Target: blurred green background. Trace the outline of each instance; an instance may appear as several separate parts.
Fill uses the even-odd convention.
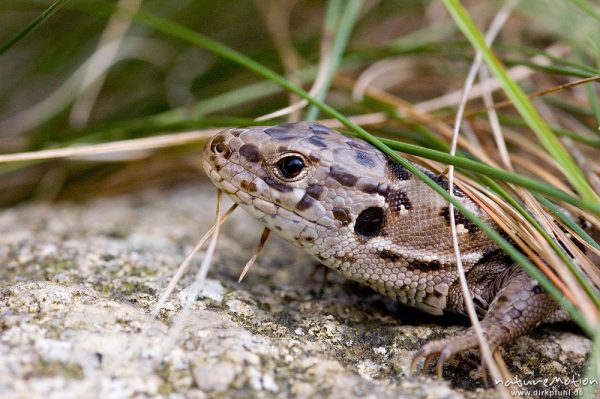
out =
[[[212,127],[252,124],[254,118],[289,105],[289,96],[273,84],[238,65],[174,37],[110,14],[113,6],[135,7],[203,34],[246,55],[281,74],[286,73],[283,49],[294,53],[305,89],[313,82],[324,36],[323,26],[327,2],[294,0],[112,1],[71,1],[62,2],[56,11],[0,55],[0,154],[112,141]],[[353,81],[370,67],[392,65],[390,71],[375,80],[375,85],[413,104],[429,100],[461,87],[474,53],[440,2],[409,0],[363,1],[337,74]],[[132,190],[145,186],[163,186],[197,179],[200,174],[195,161],[200,144],[124,157],[106,157],[101,160],[62,160],[0,164],[0,206],[6,206],[30,199],[80,199]],[[598,17],[574,3],[555,0],[520,2],[495,44],[495,52],[508,66],[527,65],[539,71],[520,84],[529,92],[599,74],[600,34]],[[445,141],[408,118],[398,118],[387,103],[371,98],[354,100],[348,86],[335,80],[326,100],[346,115],[359,115],[382,110],[390,113],[390,125],[380,130],[394,129],[404,140],[439,148]],[[571,126],[561,126],[571,134],[593,142],[598,139],[598,84],[544,96],[542,101],[560,113],[557,118],[570,118],[577,122],[578,131]],[[52,1],[3,0],[0,4],[0,45],[8,42],[52,5]],[[463,3],[483,31],[502,5],[500,1],[467,1]],[[95,95],[85,74],[90,61],[97,69],[105,61],[107,68]],[[99,57],[99,44],[116,39],[121,40],[112,57],[106,49]],[[522,123],[510,109],[503,109],[501,114],[513,127]],[[452,121],[453,108],[431,111]],[[563,45],[560,56],[548,58],[548,50]],[[531,60],[536,53],[550,61],[546,66]],[[476,134],[478,115],[470,117]],[[591,1],[582,3],[596,7]]]

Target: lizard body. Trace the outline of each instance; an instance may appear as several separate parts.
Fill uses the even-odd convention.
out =
[[[451,238],[448,203],[428,186],[374,147],[360,140],[350,138],[316,123],[301,122],[287,125],[226,130],[216,135],[205,147],[201,162],[209,178],[238,204],[270,229],[332,269],[402,303],[435,315],[447,312],[466,314],[457,274]],[[543,322],[567,320],[566,313],[490,239],[460,214],[455,213],[458,235],[467,281],[487,339],[493,349],[515,337],[526,333]],[[439,353],[439,365],[454,354],[478,346],[474,330],[470,328],[460,335],[427,343],[415,356],[428,358]],[[456,188],[454,194],[462,204],[489,224],[489,216],[461,191]],[[440,185],[447,188],[447,180],[421,168]]]

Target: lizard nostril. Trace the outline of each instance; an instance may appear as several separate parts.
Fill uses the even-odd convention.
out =
[[[214,147],[214,151],[217,153],[222,153],[225,149],[225,147],[223,143],[217,143]]]
[[[228,151],[228,147],[225,143],[223,137],[216,137],[212,142],[210,147],[212,152],[216,153],[217,154],[222,154],[227,152]]]

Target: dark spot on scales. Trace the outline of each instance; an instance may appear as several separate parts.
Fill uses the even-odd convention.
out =
[[[243,130],[237,129],[231,129],[233,130],[229,130],[229,132],[232,136],[237,137],[239,137]]]
[[[513,264],[513,261],[510,256],[507,255],[503,250],[499,249],[495,249],[485,253],[477,262],[474,266],[489,264],[492,260],[496,263],[500,263],[504,265],[509,266]]]
[[[419,271],[427,272],[439,270],[443,267],[442,266],[440,262],[436,260],[434,260],[430,262],[418,261],[413,261],[409,263],[408,267],[414,269],[421,270]]]
[[[308,186],[306,190],[306,194],[307,194],[313,198],[319,200],[322,198],[322,194],[324,193],[324,189],[322,186],[318,185],[310,185],[312,186]]]
[[[385,222],[384,217],[384,210],[380,207],[371,207],[362,211],[358,216],[355,223],[354,230],[359,235],[370,238],[379,234]]]
[[[301,200],[296,204],[295,208],[299,211],[303,211],[309,208],[314,204],[315,200],[307,194],[305,193]]]
[[[378,256],[386,261],[395,262],[399,261],[402,257],[396,253],[392,251],[386,250],[385,249],[378,252]]]
[[[334,258],[342,262],[356,263],[356,258],[351,256],[346,255],[344,256],[340,256],[334,255]]]
[[[334,207],[332,210],[333,215],[335,219],[340,221],[344,226],[349,224],[352,220],[350,214],[348,210],[344,208]]]
[[[390,189],[386,197],[386,201],[388,204],[390,209],[394,212],[401,212],[403,207],[407,210],[412,209],[412,204],[408,197],[406,193],[400,190]]]
[[[371,150],[372,148],[370,145],[364,142],[350,139],[349,138],[346,142],[346,144],[352,148],[366,150]]]
[[[375,160],[371,157],[371,155],[366,152],[358,150],[357,150],[355,154],[355,160],[361,165],[369,168],[373,168],[377,165],[376,164]]]
[[[456,225],[462,224],[466,230],[467,229],[470,234],[474,234],[478,229],[476,226],[461,213],[454,209],[454,213]],[[449,207],[443,207],[439,214],[441,216],[445,218],[449,226],[450,220]]]
[[[290,140],[297,137],[297,135],[290,134],[290,127],[286,127],[285,125],[281,125],[279,126],[275,126],[264,130],[263,132],[268,135],[274,139],[281,140]]]
[[[544,292],[542,288],[538,285],[537,285],[533,287],[532,292],[537,295],[538,294],[540,294]]]
[[[240,187],[247,192],[256,192],[256,190],[257,188],[255,183],[253,182],[245,181],[245,180],[240,183]]]
[[[440,186],[446,191],[448,191],[449,187],[448,180],[444,177],[437,175],[436,175],[429,171],[424,171],[424,173]],[[453,194],[457,197],[465,197],[466,195],[459,189],[455,186],[453,188]]]
[[[358,187],[357,188],[361,191],[368,194],[377,193],[378,191],[379,184],[371,183],[366,183],[362,184]]]
[[[240,155],[248,161],[251,162],[259,162],[262,158],[262,157],[259,150],[257,146],[253,144],[245,144],[240,147],[239,151]]]
[[[309,129],[315,133],[324,135],[328,135],[330,133],[330,129],[318,123],[309,123]]]
[[[327,143],[326,145],[325,139],[319,136],[311,136],[308,140],[310,143],[318,147],[323,148],[327,148]]]
[[[282,192],[289,192],[293,190],[292,187],[286,185],[276,181],[270,177],[266,175],[263,179],[263,180],[266,184],[274,189],[279,191]]]
[[[365,193],[370,194],[376,193],[386,198],[390,190],[388,184],[372,181],[374,182],[365,182],[363,178],[357,188],[357,189]]]
[[[312,162],[316,163],[320,162],[321,159],[318,153],[312,153],[308,155],[309,160]]]
[[[352,172],[340,166],[335,165],[330,167],[330,176],[344,186],[351,187],[355,185],[358,179]]]
[[[388,159],[387,163],[387,167],[390,173],[395,177],[402,181],[409,180],[411,179],[411,174],[401,165],[390,159]]]
[[[504,252],[500,249],[497,249],[486,252],[477,262],[476,265],[485,264],[489,263],[492,259],[498,258],[504,254]]]

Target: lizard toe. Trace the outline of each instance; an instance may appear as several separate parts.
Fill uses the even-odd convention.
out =
[[[416,365],[420,359],[424,358],[425,360],[423,367],[424,371],[428,366],[433,358],[438,354],[438,360],[436,364],[435,371],[437,376],[441,377],[444,365],[453,357],[457,354],[477,347],[478,343],[477,339],[471,331],[467,330],[464,334],[458,336],[432,341],[424,345],[414,356],[411,363],[411,370],[415,370]]]
[[[457,352],[454,351],[451,346],[446,346],[440,353],[438,359],[438,361],[436,365],[435,371],[437,378],[441,379],[442,377],[444,364],[454,356]]]

